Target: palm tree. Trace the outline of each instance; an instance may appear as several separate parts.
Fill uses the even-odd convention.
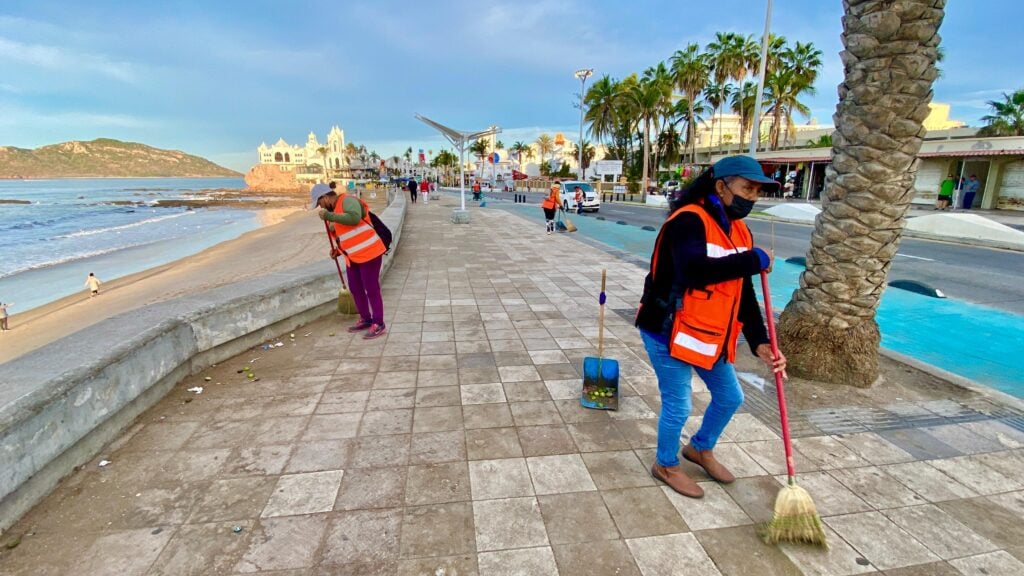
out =
[[[769,146],[773,149],[778,147],[780,135],[785,121],[786,127],[787,141],[793,130],[792,115],[795,110],[805,116],[809,115],[809,109],[798,99],[804,94],[814,94],[814,88],[806,83],[803,78],[798,77],[793,69],[786,68],[775,71],[766,78],[765,86],[766,92],[766,102],[772,114],[772,121],[769,136]]]
[[[1003,93],[1003,101],[988,101],[988,105],[993,113],[982,117],[987,125],[978,131],[980,136],[1024,136],[1024,88],[1011,94]]]
[[[740,126],[739,151],[742,152],[744,145],[744,139],[746,134],[750,132],[750,128],[753,121],[753,112],[756,105],[756,100],[757,84],[752,81],[746,81],[739,89],[732,94],[731,105],[731,110],[739,116]]]
[[[538,136],[535,142],[540,158],[541,164],[545,166],[546,159],[546,155],[550,153],[554,150],[554,140],[549,134],[543,133]]]
[[[687,135],[686,142],[691,148],[691,162],[695,161],[695,128],[693,106],[708,83],[710,70],[706,57],[701,53],[699,45],[695,43],[689,43],[684,49],[676,51],[671,58],[671,67],[672,75],[676,85],[687,100],[689,108],[686,119],[687,123]]]
[[[606,75],[594,82],[587,92],[584,98],[584,104],[586,108],[585,119],[590,125],[589,132],[596,141],[601,142],[607,137],[613,134],[616,124],[616,102],[621,99],[618,82]]]
[[[477,178],[482,178],[485,158],[489,151],[489,143],[486,137],[478,139],[469,147],[468,151],[479,158],[480,158],[480,169]]]
[[[406,161],[407,162],[411,162],[412,152],[412,148],[408,147],[406,151],[404,152],[403,156]]]
[[[726,104],[733,93],[733,88],[730,84],[724,83],[716,83],[708,86],[705,90],[705,100],[713,109],[711,121],[711,127],[712,141],[714,138],[715,116],[721,108],[725,104]],[[718,146],[721,147],[721,122],[719,122],[719,139]]]
[[[584,171],[589,167],[596,153],[594,148],[588,141],[583,141],[583,165],[582,167]],[[580,153],[579,144],[573,146],[572,154],[576,158],[580,158]]]
[[[658,135],[656,147],[665,163],[669,168],[673,164],[679,161],[681,153],[680,140],[680,136],[673,123],[669,123],[664,130]]]
[[[791,374],[824,381],[866,387],[877,381],[880,335],[875,316],[902,233],[917,169],[917,158],[935,78],[939,28],[944,16],[943,3],[930,0],[844,0],[845,80],[839,87],[833,160],[827,170],[822,210],[817,218],[799,288],[781,316],[779,331],[782,347],[788,357]]]
[[[660,77],[656,71],[649,69],[642,80],[630,90],[627,96],[635,108],[638,117],[643,126],[642,139],[643,139],[642,192],[646,193],[649,186],[650,138],[651,128],[662,106],[663,102],[671,94],[671,87],[666,77]]]
[[[732,92],[732,87],[726,83],[730,80],[742,80],[746,75],[747,56],[744,52],[746,38],[736,33],[726,33],[718,32],[714,41],[708,44],[706,48],[708,61],[713,73],[714,87],[714,96],[709,86],[708,102],[714,107],[714,113],[712,117],[712,138],[714,129],[715,115],[719,115],[720,108],[727,103],[728,99]],[[721,122],[720,124],[719,144],[721,144]]]
[[[823,134],[816,140],[808,140],[806,144],[807,147],[816,148],[830,148],[833,146],[833,142],[831,134]]]
[[[524,168],[522,167],[524,155],[525,155],[527,150],[531,150],[529,145],[524,142],[520,141],[516,141],[509,150],[516,155],[518,161],[519,171],[522,172]]]

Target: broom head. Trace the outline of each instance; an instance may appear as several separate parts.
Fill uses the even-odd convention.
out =
[[[337,307],[337,311],[339,314],[348,315],[356,314],[357,311],[354,303],[354,299],[350,291],[346,288],[342,288],[339,292]]]
[[[791,481],[781,489],[776,499],[772,520],[762,527],[762,539],[769,544],[784,542],[802,543],[828,548],[821,520],[811,497],[808,492]]]

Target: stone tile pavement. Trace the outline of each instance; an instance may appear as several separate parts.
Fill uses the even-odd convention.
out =
[[[833,405],[812,419],[796,443],[802,483],[819,504],[832,545],[828,552],[794,546],[766,547],[756,536],[755,525],[769,518],[774,497],[783,480],[780,437],[766,411],[746,411],[736,416],[717,451],[740,479],[722,487],[691,467],[708,494],[700,501],[678,496],[650,478],[659,406],[656,385],[637,334],[624,315],[609,314],[607,354],[621,361],[624,394],[619,413],[586,411],[579,406],[581,358],[596,353],[596,298],[602,266],[609,269],[609,307],[628,311],[638,299],[645,270],[564,236],[545,236],[541,227],[500,211],[476,210],[471,225],[449,225],[450,202],[412,205],[397,260],[384,282],[389,335],[369,342],[345,333],[345,320],[330,316],[280,338],[283,347],[251,351],[190,378],[146,414],[99,458],[73,475],[1,539],[0,575],[177,575],[220,574],[329,575],[705,575],[760,574],[1021,575],[1024,566],[1024,432],[999,416],[955,419],[965,406],[940,398],[872,408],[893,415],[929,415],[922,426],[857,427],[850,433],[829,433],[826,415],[847,414],[856,409]],[[697,424],[708,393],[698,385],[688,434]]]

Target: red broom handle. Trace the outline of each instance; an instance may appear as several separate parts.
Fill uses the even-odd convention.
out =
[[[333,236],[331,232],[330,226],[325,219],[324,223],[330,246],[333,252],[335,247],[334,244]],[[339,263],[337,258],[333,258],[335,264],[338,272],[339,278],[344,288],[347,289],[347,286]]]
[[[787,474],[790,479],[795,478],[795,467],[791,442],[787,407],[785,397],[783,375],[773,370],[776,385],[786,459]],[[775,323],[771,303],[770,290],[767,273],[763,270],[760,274],[768,330],[773,359],[780,358],[780,353],[777,342]]]

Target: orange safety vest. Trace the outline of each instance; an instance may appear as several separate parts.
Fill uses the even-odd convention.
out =
[[[735,361],[736,344],[743,325],[737,320],[742,292],[743,279],[728,280],[701,288],[689,288],[683,295],[681,306],[675,313],[669,347],[671,356],[686,363],[709,370],[722,355],[722,347],[726,345],[726,360],[731,363]],[[752,236],[747,226],[740,220],[733,221],[728,236],[721,228],[714,218],[698,205],[691,204],[676,210],[665,223],[686,211],[700,216],[705,229],[707,253],[709,258],[719,258],[747,251],[753,248]],[[659,232],[651,267],[652,280],[658,260],[661,237]]]
[[[557,190],[552,190],[549,195],[549,196],[544,199],[542,203],[542,208],[548,210],[556,209],[560,204],[560,196]]]
[[[342,251],[347,265],[354,263],[359,264],[367,262],[382,255],[386,252],[386,247],[374,229],[369,216],[369,207],[362,199],[358,199],[366,216],[356,225],[352,226],[334,222],[334,237],[336,244]],[[342,206],[347,194],[340,194],[335,207]]]

